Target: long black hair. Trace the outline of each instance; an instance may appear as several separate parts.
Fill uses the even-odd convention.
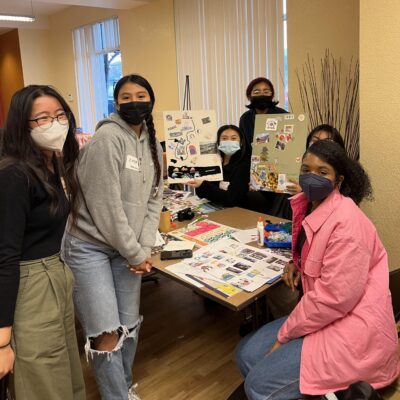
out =
[[[118,81],[114,89],[114,94],[113,94],[115,103],[117,104],[118,96],[122,86],[128,82],[136,84],[144,88],[148,91],[153,107],[155,102],[155,97],[154,92],[150,84],[146,79],[139,75],[135,74],[131,74],[123,77]],[[159,161],[158,154],[156,139],[156,132],[154,126],[153,117],[151,112],[146,120],[147,131],[148,130],[150,148],[153,162],[156,170],[156,174],[157,186],[159,186],[161,177],[161,166]]]
[[[243,132],[242,132],[240,128],[235,125],[223,125],[218,129],[217,134],[217,143],[219,146],[220,142],[220,138],[223,132],[229,129],[234,131],[237,132],[240,138],[240,150],[234,154],[231,158],[228,164],[232,164],[240,161],[245,157],[246,157],[247,152],[246,143]],[[222,151],[221,153],[220,151],[221,156],[223,155]]]
[[[307,149],[302,159],[308,154],[313,154],[328,164],[335,170],[337,180],[340,175],[344,177],[339,190],[344,196],[352,198],[355,203],[359,204],[363,199],[372,200],[372,186],[368,175],[360,163],[349,158],[345,150],[336,142],[325,140],[319,140]]]
[[[31,129],[29,124],[33,103],[38,97],[47,96],[55,98],[60,103],[68,118],[69,128],[61,157],[52,156],[55,170],[64,181],[70,202],[70,208],[73,220],[76,218],[77,198],[79,187],[75,171],[75,162],[79,153],[79,146],[75,136],[76,122],[69,106],[60,94],[52,87],[45,85],[29,85],[16,92],[12,97],[3,133],[2,161],[0,163],[0,168],[4,168],[12,164],[16,164],[18,168],[30,177],[38,179],[51,199],[50,210],[52,214],[56,214],[62,210],[65,204],[57,192],[49,182],[51,172],[47,167],[47,159],[40,149],[34,143],[30,134]]]
[[[332,126],[327,124],[321,124],[312,129],[308,135],[306,141],[306,150],[310,145],[310,143],[312,139],[315,134],[322,131],[327,133],[328,135],[328,139],[337,143],[344,149],[345,149],[345,145],[342,136],[338,130]]]

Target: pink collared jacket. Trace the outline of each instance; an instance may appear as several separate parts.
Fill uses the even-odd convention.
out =
[[[305,394],[316,395],[343,389],[356,381],[368,381],[375,389],[389,385],[400,373],[399,356],[397,350],[397,336],[389,288],[389,279],[387,255],[374,226],[357,205],[350,198],[345,197],[335,190],[310,214],[304,218],[308,202],[303,192],[291,198],[291,204],[293,211],[293,256],[295,264],[301,271],[304,294],[278,333],[278,340],[282,343],[304,336],[301,358],[300,381],[300,391]],[[301,228],[303,224],[307,239],[303,248],[301,265],[296,250],[297,240]]]

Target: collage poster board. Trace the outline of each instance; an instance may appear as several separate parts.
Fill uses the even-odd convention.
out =
[[[250,178],[251,184],[255,190],[270,191],[281,193],[287,192],[286,185],[291,179],[297,181],[299,175],[302,157],[305,151],[306,141],[308,130],[308,116],[305,114],[261,114],[256,115],[252,151]]]
[[[217,149],[217,127],[215,110],[198,110],[196,111],[167,111],[163,112],[163,119],[165,134],[168,180],[169,184],[174,183],[186,183],[190,180],[199,178],[211,181],[223,181],[221,158]]]

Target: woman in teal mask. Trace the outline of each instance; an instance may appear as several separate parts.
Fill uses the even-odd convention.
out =
[[[217,142],[223,165],[223,181],[217,182],[211,182],[204,180],[193,180],[188,183],[189,186],[196,188],[196,193],[199,197],[208,199],[225,207],[242,206],[245,200],[248,188],[250,165],[250,158],[247,152],[244,136],[241,130],[236,125],[225,125],[220,127],[217,133]]]

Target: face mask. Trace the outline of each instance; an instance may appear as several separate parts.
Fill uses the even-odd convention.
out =
[[[119,106],[119,114],[123,120],[124,120],[129,124],[135,125],[139,125],[148,118],[152,111],[153,106],[152,102],[130,102],[128,103],[121,103]]]
[[[240,148],[240,143],[236,141],[221,141],[219,145],[218,146],[218,150],[229,156],[231,156],[237,152]]]
[[[275,102],[272,101],[273,97],[271,96],[252,96],[250,100],[251,100],[251,105],[250,103],[251,108],[256,109],[262,110],[270,108],[274,106]]]
[[[328,179],[324,177],[311,173],[307,173],[299,176],[299,183],[302,189],[309,201],[317,201],[321,200],[325,198],[333,191],[334,187],[333,183]]]
[[[33,128],[30,133],[33,141],[38,148],[46,150],[62,151],[68,132],[69,128],[69,124],[64,125],[60,124],[56,119],[50,127],[43,131],[43,126]]]

